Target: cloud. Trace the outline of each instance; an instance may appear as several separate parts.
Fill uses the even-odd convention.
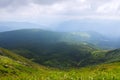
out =
[[[120,1],[118,0],[0,0],[0,20],[5,19],[23,19],[38,19],[36,18],[42,19],[47,17],[50,18],[54,17],[58,17],[58,19],[62,17],[65,18],[89,18],[108,19],[120,19],[119,14],[120,16]]]
[[[33,2],[34,3],[42,5],[50,5],[56,3],[63,2],[64,1],[68,1],[66,0],[32,0]]]
[[[66,0],[0,0],[0,8],[14,7],[25,6],[26,6],[31,3],[37,4],[40,5],[52,5],[52,4],[64,1],[68,1]]]
[[[0,8],[6,8],[11,7],[16,8],[14,7],[22,6],[28,4],[30,0],[0,0]]]
[[[98,13],[103,13],[112,14],[110,13],[114,14],[114,13],[118,14],[120,9],[120,1],[116,0],[112,1],[114,0],[111,1],[107,3],[105,3],[98,7],[97,10]]]

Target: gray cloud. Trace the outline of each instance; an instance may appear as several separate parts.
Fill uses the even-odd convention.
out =
[[[100,18],[119,18],[120,12],[120,1],[118,0],[0,0],[0,19],[1,17],[3,18],[12,17],[10,18],[16,17],[20,18],[29,17],[29,18],[34,17],[39,18],[39,16],[47,16],[45,15],[52,16],[56,16],[60,17],[64,16],[73,17],[80,17],[84,18],[88,17],[93,18],[95,17]]]
[[[34,3],[42,5],[50,5],[56,3],[58,3],[64,1],[68,1],[66,0],[32,0]]]
[[[12,4],[14,0],[0,0],[0,7],[2,8],[6,7],[5,8]]]
[[[0,8],[1,8],[14,7],[15,8],[16,7],[25,5],[29,3],[29,0],[0,0]]]
[[[24,6],[23,5],[25,6],[31,3],[41,5],[51,5],[55,3],[58,3],[66,0],[0,0],[0,8],[14,7]]]

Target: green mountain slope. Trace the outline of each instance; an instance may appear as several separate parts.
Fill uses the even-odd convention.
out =
[[[60,38],[60,34],[56,32],[48,31],[41,30],[37,29],[26,29],[24,30],[18,30],[5,32],[1,32],[0,35],[0,44],[2,47],[13,48],[24,48],[28,47],[28,46],[32,48],[31,46],[36,46],[41,47],[41,46],[43,47],[48,45],[49,44],[58,42],[58,41]]]
[[[60,68],[71,67],[79,67],[84,65],[81,65],[81,61],[82,62],[92,56],[91,53],[91,51],[94,51],[95,49],[89,46],[83,45],[79,45],[64,43],[57,43],[52,45],[50,45],[52,46],[47,49],[43,50],[42,51],[36,48],[37,49],[14,49],[13,51],[20,55],[21,55],[32,60],[33,61],[43,65],[54,67]]]
[[[17,66],[15,65],[19,66],[21,64],[15,63],[17,62],[13,61],[12,62],[12,68],[8,68],[8,67],[7,65],[7,70],[9,70],[6,74],[6,68],[1,68],[1,64],[0,67],[0,72],[2,72],[1,76],[0,74],[0,79],[3,80],[82,80],[80,79],[85,80],[92,80],[90,79],[97,80],[104,80],[102,79],[109,80],[118,80],[120,79],[119,74],[120,76],[120,63],[117,63],[103,64],[95,66],[90,66],[82,68],[76,69],[75,68],[67,70],[67,71],[55,69],[48,69],[42,68],[42,70],[40,66],[40,68],[36,70],[32,69],[32,70],[28,67],[26,68],[30,70],[30,72],[26,72],[25,67],[20,66],[20,69],[15,67]],[[7,59],[5,56],[4,59],[2,58],[1,57],[2,61],[0,61],[0,63],[6,63],[2,60],[8,61],[10,62],[5,64],[10,65],[8,64],[12,61],[11,60],[12,59]],[[13,65],[15,68],[16,69],[13,69]],[[4,72],[4,76],[3,74]],[[14,62],[14,65],[13,63]]]
[[[29,30],[22,30],[12,31],[0,33],[0,46],[7,48],[12,50],[20,55],[21,55],[32,60],[41,64],[44,65],[55,67],[72,67],[74,66],[78,67],[83,65],[81,65],[81,61],[86,60],[90,55],[91,57],[91,51],[95,50],[94,49],[91,45],[83,44],[76,44],[64,41],[62,41],[63,33],[61,34],[58,32],[45,31],[43,30],[31,29]]]
[[[105,57],[104,57],[107,61],[108,62],[120,62],[120,49],[114,49],[116,50],[112,50],[106,53]]]
[[[89,45],[91,44],[99,48],[104,49],[108,49],[115,48],[115,45],[110,43],[114,43],[114,41],[109,38],[102,35],[96,32],[86,31],[82,31],[84,32],[66,32],[66,34],[62,36],[63,41],[75,43],[79,44],[78,43]]]
[[[12,52],[8,50],[1,48],[0,49],[0,77],[10,75],[16,75],[17,76],[23,73],[29,73],[29,74],[33,72],[34,71],[36,71],[38,66],[40,66],[38,64],[34,63],[27,59]]]
[[[59,42],[66,42],[79,44],[92,45],[90,44],[97,46],[97,47],[106,48],[113,48],[116,46],[110,43],[114,42],[111,39],[107,38],[100,34],[95,32],[57,32],[49,31],[38,29],[25,29],[23,30],[18,30],[5,32],[1,32],[0,35],[0,45],[3,47],[7,47],[8,49],[8,47],[12,48],[16,47],[21,48],[22,46],[22,48],[27,46],[31,46],[35,45],[38,46],[39,44],[39,47],[44,48],[45,47],[50,45],[47,44],[51,44]],[[24,44],[25,42],[25,45],[24,46],[21,44]],[[41,46],[42,44],[42,47]]]
[[[7,48],[22,56],[23,56],[33,61],[43,65],[48,66],[60,68],[69,67],[75,67],[86,66],[88,65],[101,63],[106,61],[106,59],[104,57],[100,58],[94,56],[93,53],[98,49],[94,48],[97,46],[98,42],[99,44],[102,42],[104,44],[101,40],[106,41],[103,36],[102,37],[99,33],[99,36],[95,35],[95,33],[86,33],[84,32],[80,33],[73,32],[75,33],[65,33],[48,31],[36,29],[26,29],[24,30],[20,30],[4,32],[0,33],[0,46],[6,48]],[[105,52],[100,51],[98,56],[104,53]],[[93,44],[90,43],[95,43],[96,45],[95,47]]]
[[[46,68],[42,66],[37,65],[27,59],[15,54],[15,53],[12,52],[2,48],[0,48],[0,80],[82,80],[80,79],[85,80],[89,80],[93,79],[94,80],[118,80],[120,79],[119,74],[120,76],[120,62],[109,63],[90,66],[85,67],[81,68],[73,68],[65,70],[61,70],[53,68],[52,69],[50,68]],[[34,65],[34,67],[32,66],[30,65]]]

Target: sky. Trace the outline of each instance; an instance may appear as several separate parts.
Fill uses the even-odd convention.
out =
[[[0,0],[0,20],[28,20],[39,21],[48,23],[52,22],[51,23],[57,20],[57,21],[65,19],[84,19],[117,19],[117,20],[120,19],[120,0]],[[51,20],[52,18],[52,21]]]
[[[74,20],[92,20],[97,21],[95,20],[102,22],[110,20],[114,22],[116,21],[120,21],[120,0],[0,0],[0,21],[20,21],[24,22],[24,21],[36,23],[49,26],[50,25],[52,25],[60,23],[65,21]]]

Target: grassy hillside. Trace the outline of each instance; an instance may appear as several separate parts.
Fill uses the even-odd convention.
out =
[[[54,44],[44,50],[45,49],[41,50],[39,48],[31,49],[14,49],[13,51],[20,55],[21,55],[32,60],[33,61],[43,65],[53,67],[62,68],[77,67],[84,66],[86,65],[81,65],[81,63],[82,63],[93,55],[90,53],[95,50],[95,49],[89,46],[85,45],[78,45],[66,43],[58,43]]]
[[[23,62],[23,64],[27,65],[25,66],[29,66],[33,67],[37,65],[37,64],[34,63],[28,59],[23,57],[24,56],[21,56],[8,50],[3,48],[0,48],[0,56],[7,57],[15,61],[22,62]]]
[[[104,58],[105,58],[107,62],[118,62],[119,61],[120,63],[120,49],[116,49],[114,50],[108,51],[105,56]]]
[[[13,75],[17,76],[23,74],[23,73],[27,73],[31,74],[32,72],[37,71],[38,67],[40,67],[38,64],[34,63],[27,59],[12,52],[8,50],[1,48],[0,49],[0,77],[9,76]]]
[[[1,80],[118,80],[120,79],[119,74],[120,76],[120,63],[114,63],[110,64],[104,64],[96,66],[92,66],[78,69],[70,69],[66,71],[62,70],[52,69],[43,69],[39,68],[37,71],[33,71],[32,69],[32,73],[29,74],[28,72],[21,72],[21,74],[12,74],[12,75],[9,73],[7,73],[7,76],[4,76],[0,77]]]
[[[21,56],[17,55],[14,53],[5,49],[1,48],[0,49],[0,80],[118,80],[120,79],[119,74],[120,76],[120,62],[107,63],[96,65],[89,66],[78,68],[71,68],[64,70],[52,68],[49,68],[38,65]],[[97,54],[93,56],[96,56],[100,53],[99,52],[95,52],[92,54]],[[104,55],[100,56],[103,57],[103,56]]]

